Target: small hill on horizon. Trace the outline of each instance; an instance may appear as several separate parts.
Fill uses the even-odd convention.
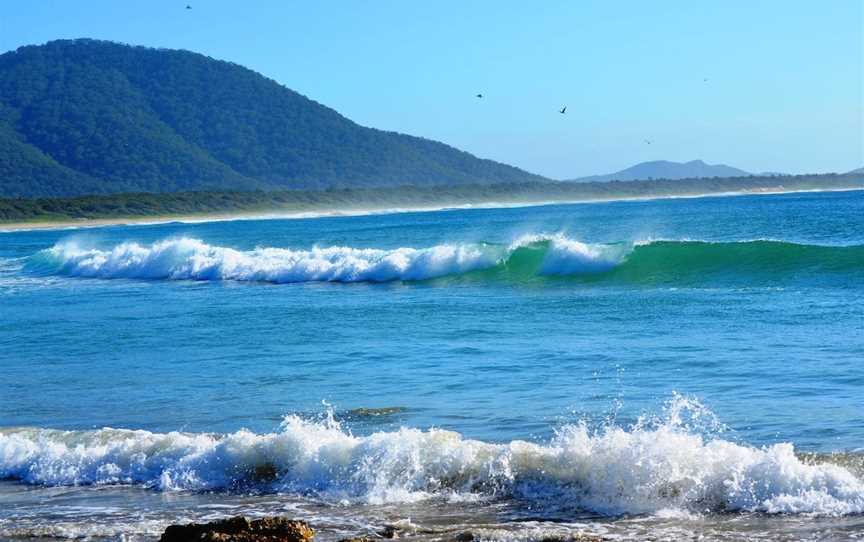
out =
[[[686,179],[724,177],[738,177],[751,175],[750,173],[740,169],[721,164],[712,165],[700,160],[695,160],[687,162],[677,162],[661,160],[643,162],[617,172],[603,175],[596,175],[572,179],[566,182],[602,182],[615,180],[622,181],[661,179]]]
[[[188,51],[149,48],[88,39],[75,39],[25,47],[0,55],[0,197],[35,197],[138,192],[170,192],[200,190],[314,189],[512,183],[550,180],[509,165],[483,159],[432,140],[360,126],[336,112],[247,68]]]

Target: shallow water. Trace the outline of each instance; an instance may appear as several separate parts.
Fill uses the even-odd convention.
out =
[[[156,537],[168,522],[243,512],[252,515],[276,512],[312,519],[328,540],[402,521],[408,536],[441,540],[467,529],[487,539],[532,539],[579,529],[616,538],[677,538],[697,532],[711,539],[864,539],[864,331],[864,191],[583,204],[330,218],[110,227],[93,230],[0,233],[0,458],[0,536]]]

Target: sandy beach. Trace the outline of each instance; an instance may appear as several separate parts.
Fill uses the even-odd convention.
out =
[[[360,208],[348,209],[324,208],[317,210],[276,210],[242,213],[213,213],[103,218],[91,218],[13,222],[0,222],[0,233],[20,231],[82,229],[118,226],[151,225],[173,223],[195,223],[250,220],[301,219],[331,217],[360,216],[374,214],[390,214],[452,210],[513,208],[625,201],[644,201],[743,196],[803,193],[838,192],[857,191],[863,188],[840,188],[838,189],[787,190],[758,189],[733,192],[622,198],[607,198],[551,201],[487,202],[443,204],[438,206]]]

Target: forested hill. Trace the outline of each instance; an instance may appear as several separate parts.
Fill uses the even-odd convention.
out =
[[[620,171],[608,174],[591,176],[574,179],[571,182],[602,182],[615,180],[622,181],[661,179],[723,178],[747,176],[752,174],[740,169],[721,164],[708,164],[701,160],[695,160],[683,163],[661,160],[640,163]]]
[[[545,179],[514,167],[482,159],[439,142],[363,127],[334,111],[244,67],[187,51],[154,49],[86,39],[54,41],[40,46],[27,46],[0,56],[0,197],[60,196],[125,192],[167,192],[197,190],[223,190],[357,188],[408,185],[420,186],[528,182]]]

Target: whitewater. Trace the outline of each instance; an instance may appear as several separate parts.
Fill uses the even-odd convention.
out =
[[[235,515],[287,515],[311,521],[324,542],[393,528],[411,540],[451,540],[468,530],[483,541],[535,541],[589,534],[612,540],[859,540],[864,532],[864,332],[864,191],[623,202],[379,215],[116,226],[86,231],[18,231],[0,234],[0,539],[156,540],[167,524]]]
[[[297,250],[268,247],[244,251],[208,244],[198,239],[186,238],[168,239],[145,245],[127,241],[109,249],[85,248],[73,241],[62,242],[32,257],[30,269],[75,277],[147,279],[257,281],[279,283],[310,282],[367,282],[420,281],[498,268],[511,276],[581,276],[602,275],[620,267],[647,275],[689,275],[716,270],[743,273],[755,270],[775,272],[808,270],[857,272],[864,268],[864,246],[815,246],[768,240],[758,240],[729,243],[660,240],[597,244],[587,244],[560,234],[534,234],[522,236],[505,246],[488,243],[441,245],[424,248],[402,247],[390,250],[336,246]]]
[[[416,281],[492,268],[506,262],[513,253],[523,248],[539,248],[540,244],[547,251],[538,270],[542,274],[567,274],[608,270],[621,261],[623,250],[612,247],[590,246],[561,236],[534,235],[516,240],[508,247],[485,244],[440,245],[427,248],[404,247],[390,250],[344,247],[314,247],[308,251],[268,247],[245,251],[209,245],[197,239],[184,238],[164,240],[145,246],[134,243],[123,243],[108,250],[86,249],[75,243],[61,243],[40,254],[42,260],[56,273],[80,277],[114,278],[263,281],[280,283],[322,281],[345,282],[385,282],[397,280]]]
[[[864,513],[864,482],[846,468],[828,463],[808,464],[797,457],[789,443],[758,449],[717,438],[706,438],[682,425],[682,412],[705,416],[704,407],[684,397],[674,398],[667,419],[656,428],[642,421],[631,428],[609,427],[593,433],[583,424],[562,426],[546,445],[516,440],[501,445],[468,439],[455,432],[439,429],[422,430],[406,428],[359,437],[343,430],[330,412],[326,421],[314,422],[288,415],[279,431],[263,435],[244,430],[225,435],[110,429],[74,431],[23,428],[0,431],[0,476],[38,485],[136,484],[165,491],[188,490],[224,490],[246,486],[273,492],[311,493],[336,503],[349,499],[372,504],[415,502],[432,498],[461,501],[477,498],[520,498],[541,509],[552,497],[558,506],[592,511],[603,515],[642,514],[674,509],[697,512],[744,511],[837,515]]]

